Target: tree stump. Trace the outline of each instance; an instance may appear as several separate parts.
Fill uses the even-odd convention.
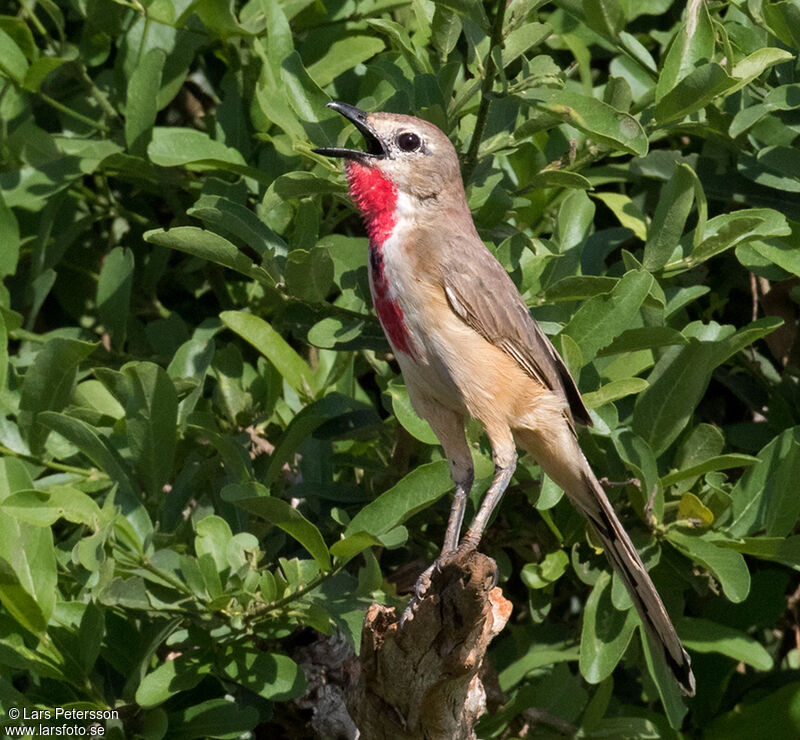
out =
[[[489,642],[504,628],[513,607],[496,585],[496,563],[474,550],[459,555],[433,575],[431,587],[419,604],[414,619],[400,627],[395,609],[373,604],[366,614],[362,637],[360,658],[347,699],[349,711],[360,731],[360,740],[475,740],[474,726],[485,710],[486,700],[483,684],[479,674]]]

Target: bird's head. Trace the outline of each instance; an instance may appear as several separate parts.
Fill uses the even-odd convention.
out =
[[[327,105],[352,122],[364,137],[365,150],[341,148],[319,148],[314,150],[319,154],[347,159],[348,176],[353,190],[354,180],[363,174],[374,177],[379,175],[398,191],[421,201],[435,199],[455,186],[461,190],[461,178],[458,158],[454,147],[446,135],[433,124],[412,116],[389,113],[368,113],[346,103],[332,102]]]

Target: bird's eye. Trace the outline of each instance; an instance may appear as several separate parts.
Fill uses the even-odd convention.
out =
[[[421,142],[419,136],[414,133],[408,132],[400,134],[397,139],[397,143],[400,149],[407,152],[411,152],[417,150],[420,146]]]

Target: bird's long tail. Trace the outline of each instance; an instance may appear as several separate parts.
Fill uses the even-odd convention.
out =
[[[695,680],[688,655],[684,649],[660,597],[636,549],[613,509],[604,490],[596,478],[575,441],[571,447],[574,454],[568,459],[550,454],[553,450],[543,450],[541,446],[551,447],[540,435],[528,430],[514,430],[519,444],[534,455],[551,478],[562,487],[573,504],[592,524],[600,537],[609,562],[622,579],[645,628],[660,648],[666,662],[683,692],[689,696],[695,694]],[[560,445],[559,451],[563,454],[565,447]]]

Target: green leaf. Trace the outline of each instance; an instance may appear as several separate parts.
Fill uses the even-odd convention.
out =
[[[628,378],[624,379],[616,380],[606,384],[596,391],[583,394],[583,399],[584,403],[588,409],[593,409],[627,396],[638,394],[648,387],[648,382],[641,378]]]
[[[274,281],[267,271],[257,265],[231,242],[215,233],[191,226],[183,226],[165,230],[159,229],[146,232],[143,237],[145,241],[187,253],[191,255],[226,267],[269,286],[274,285]]]
[[[657,455],[663,453],[684,429],[705,391],[715,367],[725,361],[733,354],[775,328],[775,321],[768,319],[756,322],[732,335],[724,335],[721,327],[696,325],[690,325],[684,333],[690,337],[690,344],[684,346],[667,348],[662,354],[648,378],[649,386],[637,398],[634,409],[633,430],[650,443]],[[691,336],[690,327],[699,333],[703,341]]]
[[[690,268],[743,242],[764,237],[790,235],[790,229],[783,215],[772,209],[746,209],[714,217],[706,223],[704,236],[700,239],[696,239],[694,248],[689,256],[677,263],[671,263],[666,266],[667,270]]]
[[[158,93],[161,87],[162,75],[167,56],[162,48],[150,48],[143,56],[135,67],[128,81],[126,98],[125,139],[130,153],[140,156],[145,156],[158,110]]]
[[[636,204],[626,195],[620,193],[604,192],[598,192],[592,194],[594,198],[602,201],[612,211],[619,221],[622,226],[631,230],[636,238],[645,241],[647,237],[647,228],[646,219]]]
[[[520,576],[524,584],[530,589],[540,589],[545,588],[556,582],[564,573],[569,563],[569,557],[564,550],[559,549],[547,554],[541,562],[524,564]]]
[[[786,271],[800,277],[800,250],[794,239],[785,241],[777,239],[765,241],[754,241],[749,243],[749,246],[762,257]]]
[[[726,73],[724,69],[717,63],[707,63],[696,68],[692,71],[656,103],[654,110],[655,119],[662,126],[680,120],[704,107],[721,95],[732,92],[737,81]]]
[[[742,632],[726,625],[704,619],[703,618],[682,618],[679,624],[679,632],[681,641],[688,649],[702,653],[719,653],[752,666],[758,670],[767,671],[773,669],[773,659],[767,651],[758,641]]]
[[[391,398],[393,411],[399,423],[413,436],[425,444],[438,445],[439,441],[427,421],[418,416],[413,408],[405,386],[394,378],[387,386],[387,391]]]
[[[712,471],[751,466],[758,462],[758,458],[748,455],[736,453],[732,453],[725,455],[715,456],[697,464],[674,471],[662,477],[661,481],[663,486],[667,487],[688,479],[698,477]]]
[[[310,344],[323,349],[333,349],[339,351],[350,351],[363,349],[378,350],[385,350],[387,343],[379,323],[374,317],[365,315],[361,317],[327,317],[318,322],[309,330],[307,338]]]
[[[318,122],[322,119],[331,117],[325,106],[330,99],[313,80],[305,69],[300,55],[297,51],[293,51],[282,61],[280,73],[287,92],[287,97],[290,105],[300,120],[308,122]]]
[[[11,36],[0,28],[0,72],[4,76],[21,86],[23,83],[29,67],[28,62],[23,52]]]
[[[562,333],[574,340],[579,346],[584,364],[590,362],[599,350],[610,344],[612,340],[628,328],[636,316],[653,283],[652,275],[644,271],[630,271],[621,278],[610,294],[597,296],[585,302],[578,310],[564,329]]]
[[[346,536],[361,532],[377,536],[385,533],[406,521],[415,514],[429,506],[444,495],[452,486],[447,461],[440,460],[420,466],[409,473],[396,484],[358,512],[348,525],[345,531]]]
[[[501,688],[505,691],[512,689],[529,674],[534,674],[538,669],[560,663],[577,661],[579,654],[579,648],[573,641],[556,641],[551,639],[539,642],[526,640],[523,644],[517,647],[512,661],[498,673],[498,678]]]
[[[257,483],[231,484],[222,489],[221,496],[223,500],[231,502],[253,513],[280,528],[300,543],[312,556],[323,571],[329,571],[332,566],[329,551],[319,530],[295,508],[285,501],[269,495],[268,489]]]
[[[125,365],[122,369],[131,387],[131,393],[126,406],[126,433],[133,464],[146,491],[153,497],[160,495],[165,483],[172,477],[177,435],[177,422],[178,400],[173,382],[165,370],[155,364],[146,362],[133,362]]]
[[[34,635],[43,635],[47,628],[48,619],[44,614],[38,600],[23,587],[15,570],[7,561],[0,556],[0,602],[11,616],[25,629]]]
[[[21,244],[19,226],[13,211],[6,204],[2,192],[0,192],[0,243],[4,244],[0,254],[0,277],[11,275],[16,271]]]
[[[431,41],[439,53],[441,58],[445,58],[452,52],[456,45],[463,29],[463,25],[458,15],[439,3],[435,8],[431,25]]]
[[[8,348],[8,332],[5,319],[0,311],[0,394],[5,390],[8,370],[8,361],[9,357]]]
[[[17,491],[6,498],[0,505],[3,511],[20,521],[39,526],[49,526],[61,518],[71,522],[95,527],[100,519],[101,513],[99,505],[90,497],[73,486],[52,486],[47,492],[34,489]]]
[[[293,250],[288,254],[285,267],[285,274],[286,288],[290,294],[301,300],[313,303],[323,303],[332,287],[334,272],[333,262],[327,249],[318,246],[309,251],[299,249]]]
[[[604,276],[568,276],[559,280],[547,288],[545,299],[548,304],[560,301],[568,301],[581,300],[608,293],[617,285],[617,279]]]
[[[595,31],[608,38],[616,38],[625,25],[625,17],[619,0],[581,0],[586,24]]]
[[[92,426],[78,419],[60,413],[44,412],[42,416],[42,422],[74,444],[118,486],[114,495],[121,508],[122,513],[133,527],[141,542],[153,531],[152,523],[133,486],[122,461],[114,450],[103,440]]]
[[[697,189],[702,188],[694,171],[687,164],[678,164],[669,181],[663,186],[648,235],[643,258],[643,268],[653,271],[660,269],[672,259],[681,239]]]
[[[97,308],[100,319],[110,336],[115,347],[121,349],[125,342],[130,308],[130,300],[135,262],[132,250],[116,247],[110,251],[103,261],[97,285]]]
[[[512,31],[505,40],[502,51],[502,65],[504,69],[521,56],[525,54],[533,47],[541,43],[552,33],[553,29],[547,24],[535,22],[528,22]]]
[[[263,319],[242,311],[225,311],[220,314],[220,318],[225,325],[252,345],[272,363],[290,387],[301,393],[313,392],[313,375],[308,365],[283,338]]]
[[[679,730],[683,725],[688,708],[674,677],[666,663],[661,657],[661,649],[654,645],[654,639],[647,630],[640,630],[640,636],[648,671],[654,682],[670,726],[674,730]]]
[[[315,431],[327,422],[340,421],[340,433],[349,434],[354,417],[359,414],[366,414],[368,418],[377,421],[361,403],[338,393],[332,393],[310,404],[299,412],[291,421],[283,435],[277,443],[262,481],[269,486],[280,476],[283,465],[288,462],[302,442],[313,435]],[[337,429],[332,428],[331,432],[336,436]]]
[[[330,548],[331,555],[337,559],[337,564],[347,563],[351,559],[365,550],[373,546],[379,546],[382,544],[380,539],[364,532],[358,532],[342,539],[333,544]]]
[[[534,88],[521,93],[521,98],[538,109],[555,115],[584,133],[598,143],[612,150],[621,150],[637,156],[644,156],[648,150],[647,136],[638,120],[627,113],[616,110],[609,105],[595,98],[566,90],[548,91],[544,88]]]
[[[380,39],[373,36],[357,35],[349,35],[343,38],[335,40],[329,47],[323,57],[308,67],[308,74],[320,88],[323,88],[343,73],[348,71],[379,53],[385,48],[385,43]]]
[[[87,604],[80,621],[78,637],[79,641],[79,660],[86,675],[90,675],[100,653],[103,641],[106,635],[105,624],[105,612],[100,606],[94,603]]]
[[[419,75],[429,74],[433,72],[427,55],[422,53],[413,43],[405,27],[397,22],[391,20],[371,18],[367,20],[368,27],[384,35],[388,38],[394,50],[401,54],[405,62]]]
[[[57,570],[56,557],[51,530],[37,527],[4,514],[0,520],[0,600],[23,627],[35,633],[43,632],[55,606],[57,594]],[[0,505],[4,505],[15,493],[33,488],[33,482],[25,466],[21,461],[11,458],[0,458]]]
[[[185,691],[189,691],[199,684],[211,671],[211,665],[202,655],[198,655],[196,651],[190,651],[162,664],[143,678],[136,691],[135,697],[137,704],[144,708],[149,708],[157,706],[176,694]]]
[[[147,148],[147,153],[152,163],[165,167],[193,165],[225,169],[229,164],[244,166],[245,161],[239,151],[211,138],[205,133],[191,128],[171,127],[153,127],[152,132],[152,139]]]
[[[786,430],[776,437],[759,452],[757,464],[749,468],[739,480],[731,493],[733,519],[727,529],[731,536],[738,537],[762,531],[769,537],[785,536],[791,533],[800,514],[800,502],[794,492],[796,482],[800,477],[800,427],[794,427]]]
[[[726,597],[734,603],[740,603],[746,598],[750,588],[750,575],[743,557],[738,553],[719,545],[703,536],[693,536],[672,528],[667,533],[667,539],[679,550],[691,559],[707,568],[719,582]]]
[[[306,690],[306,680],[303,671],[292,659],[284,655],[249,649],[229,648],[220,659],[220,668],[229,679],[266,699],[274,701],[286,701],[303,695]]]
[[[706,3],[702,0],[687,3],[683,20],[666,55],[662,70],[657,83],[655,93],[656,102],[660,101],[683,80],[702,64],[711,60],[714,52],[715,40],[713,27]]]
[[[172,740],[194,740],[204,738],[227,738],[234,740],[250,733],[260,721],[260,715],[256,707],[220,698],[210,700],[175,711],[169,715],[169,724],[168,737]]]
[[[780,563],[794,570],[800,570],[800,535],[794,535],[789,537],[767,537],[763,536],[742,538],[741,540],[719,540],[718,544],[741,553],[769,561]]]
[[[196,535],[194,544],[196,553],[200,562],[205,557],[211,559],[218,574],[226,573],[231,567],[227,557],[228,549],[233,537],[230,527],[226,521],[217,515],[211,515],[203,518],[195,524]]]
[[[549,170],[545,169],[540,171],[531,178],[529,182],[528,187],[533,190],[551,187],[575,189],[587,190],[591,190],[593,186],[589,179],[578,173],[562,170]]]
[[[625,652],[638,622],[637,616],[634,610],[619,611],[613,605],[611,599],[611,576],[605,572],[600,575],[587,600],[583,618],[579,664],[581,673],[589,683],[597,684],[610,676]]]
[[[628,329],[618,336],[606,347],[598,352],[598,356],[603,357],[612,355],[633,353],[645,349],[651,349],[665,347],[673,345],[687,345],[690,341],[678,331],[666,326],[647,326]]]
[[[615,447],[620,458],[639,481],[639,487],[643,497],[651,497],[654,490],[656,494],[652,501],[652,513],[657,520],[663,519],[663,508],[664,504],[663,491],[658,488],[658,468],[654,451],[646,441],[629,430],[623,427],[613,433],[612,438]]]
[[[256,250],[265,262],[270,261],[276,256],[285,256],[288,250],[285,242],[265,224],[246,206],[224,197],[206,193],[196,201],[193,207],[187,210],[187,214],[200,219],[219,233],[230,233],[239,238],[243,243]]]
[[[488,34],[489,31],[489,21],[483,3],[479,0],[439,0],[439,4],[472,21],[481,29]]]
[[[736,63],[732,70],[732,76],[738,80],[734,90],[740,89],[759,77],[769,67],[792,60],[795,56],[788,51],[773,47],[767,47],[758,49]]]
[[[800,683],[794,682],[782,686],[764,695],[762,691],[754,690],[730,711],[714,718],[706,727],[703,734],[704,740],[749,740],[759,737],[789,740],[800,735]],[[779,3],[785,6],[789,3]]]
[[[800,192],[800,180],[797,176],[797,172],[791,169],[791,163],[797,160],[795,152],[787,146],[770,146],[759,150],[758,154],[754,156],[747,152],[741,152],[738,159],[737,169],[746,178],[760,185],[792,193]]]
[[[33,454],[41,453],[50,430],[42,421],[41,414],[47,411],[61,411],[69,401],[74,389],[78,367],[95,349],[97,345],[72,339],[54,338],[48,341],[36,356],[36,362],[26,371],[20,397],[19,426]]]
[[[318,177],[309,172],[287,172],[272,181],[261,202],[261,213],[262,217],[268,214],[285,201],[332,193],[341,193],[345,191],[340,183]]]

